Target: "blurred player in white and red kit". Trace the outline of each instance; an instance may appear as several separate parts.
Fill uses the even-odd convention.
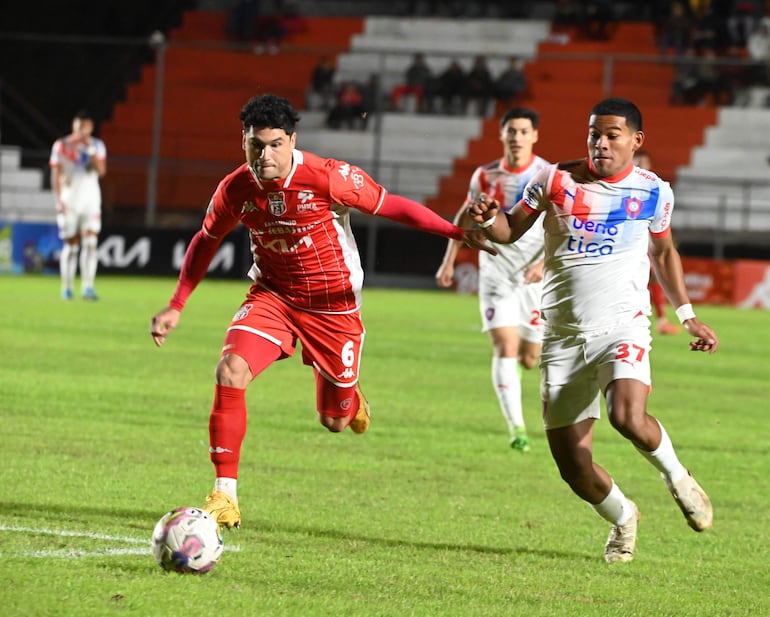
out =
[[[651,384],[650,359],[650,300],[647,288],[651,260],[657,275],[687,332],[696,339],[689,344],[692,351],[716,352],[719,340],[711,328],[697,319],[687,295],[680,257],[669,230],[674,201],[671,187],[652,172],[633,166],[633,154],[643,145],[642,117],[638,107],[626,99],[610,98],[595,105],[588,119],[587,158],[549,166],[534,176],[526,188],[524,197],[509,214],[498,215],[497,203],[482,195],[469,207],[473,219],[493,242],[514,242],[544,214],[545,259],[542,313],[545,324],[541,357],[541,390],[544,424],[551,451],[561,475],[575,493],[612,525],[604,553],[607,562],[627,562],[634,558],[639,511],[602,467],[593,461],[593,430],[600,413],[601,393],[605,397],[610,423],[658,470],[690,526],[699,532],[712,526],[712,507],[708,496],[679,460],[669,437],[659,420],[647,413],[647,401]]]
[[[482,331],[487,332],[493,345],[492,382],[504,417],[508,425],[510,447],[522,453],[530,450],[522,406],[521,385],[521,368],[535,368],[539,357],[543,326],[540,316],[544,243],[542,224],[537,224],[515,243],[494,245],[498,256],[479,253],[479,305],[482,321]],[[526,184],[536,172],[549,164],[534,153],[533,148],[538,139],[539,116],[534,110],[520,107],[507,110],[500,119],[499,138],[503,147],[503,157],[477,168],[471,177],[468,193],[455,218],[455,224],[466,226],[472,223],[466,208],[482,193],[500,202],[502,211],[509,211],[521,198]],[[462,246],[460,241],[450,240],[436,276],[438,286],[449,287],[453,282],[455,261]]]
[[[363,272],[350,224],[350,208],[403,223],[423,231],[467,241],[470,246],[490,250],[482,236],[472,236],[415,201],[389,193],[357,166],[295,149],[299,116],[288,100],[269,94],[251,98],[241,110],[242,144],[247,162],[222,179],[211,200],[201,230],[194,236],[186,252],[177,287],[167,307],[152,317],[151,335],[158,346],[177,325],[187,299],[203,277],[223,238],[241,222],[249,231],[255,263],[249,273],[254,282],[228,328],[216,372],[215,396],[209,422],[211,459],[216,471],[215,485],[205,507],[225,527],[239,526],[241,519],[236,490],[241,446],[246,430],[247,417],[245,389],[252,380],[274,362],[293,355],[298,339],[302,344],[302,362],[313,367],[316,386],[316,406],[321,424],[334,433],[349,427],[356,433],[364,433],[369,427],[369,408],[359,386],[359,366],[365,331],[360,313]]]
[[[60,258],[61,288],[62,299],[72,300],[74,281],[79,261],[81,280],[81,292],[83,299],[94,301],[98,299],[94,289],[97,261],[98,234],[101,230],[101,189],[99,180],[106,174],[106,148],[103,141],[93,136],[94,125],[93,120],[87,112],[83,111],[76,114],[72,122],[72,134],[56,140],[52,147],[49,163],[51,170],[51,183],[56,202],[57,223],[63,246]]]

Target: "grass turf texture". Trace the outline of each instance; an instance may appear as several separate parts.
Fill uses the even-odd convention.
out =
[[[18,616],[165,616],[174,614],[296,616],[646,616],[729,616],[770,614],[770,529],[765,486],[768,475],[766,343],[770,314],[722,307],[697,307],[698,315],[717,329],[723,344],[714,357],[687,351],[687,334],[654,338],[652,412],[664,422],[682,459],[710,494],[715,507],[714,529],[699,535],[690,530],[654,469],[603,420],[596,425],[595,456],[643,511],[635,562],[608,566],[601,555],[609,527],[560,480],[540,427],[537,371],[524,373],[524,398],[533,451],[525,455],[512,451],[490,382],[491,347],[480,331],[475,298],[436,291],[365,290],[364,313],[367,330],[361,384],[372,406],[372,426],[367,435],[329,434],[315,420],[313,374],[297,357],[272,365],[248,390],[249,428],[243,450],[239,488],[243,528],[225,535],[226,552],[214,571],[201,577],[162,572],[151,556],[148,537],[159,516],[179,505],[201,505],[214,480],[207,452],[207,422],[213,390],[213,373],[225,327],[246,290],[246,283],[205,281],[191,298],[180,325],[160,350],[149,337],[149,319],[171,295],[173,280],[100,277],[98,303],[60,301],[55,277],[0,277],[4,309],[0,329],[0,452],[1,613]]]

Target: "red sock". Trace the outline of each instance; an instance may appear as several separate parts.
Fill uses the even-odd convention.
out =
[[[216,385],[215,396],[209,421],[210,447],[210,457],[215,467],[217,477],[237,478],[241,446],[246,432],[247,414],[244,389],[220,385]]]
[[[662,287],[659,283],[656,282],[649,285],[650,296],[655,312],[655,317],[660,318],[665,317],[665,294]]]

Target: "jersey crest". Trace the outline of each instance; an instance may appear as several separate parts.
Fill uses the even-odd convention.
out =
[[[278,217],[284,214],[287,209],[284,192],[282,191],[275,192],[269,192],[267,195],[270,213],[277,217]]]

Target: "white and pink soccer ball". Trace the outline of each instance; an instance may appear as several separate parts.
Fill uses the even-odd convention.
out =
[[[164,570],[185,573],[204,573],[210,571],[218,562],[222,554],[224,546],[222,531],[213,517],[207,512],[195,507],[179,507],[165,514],[156,524],[152,536],[152,548],[153,554],[158,563]]]

